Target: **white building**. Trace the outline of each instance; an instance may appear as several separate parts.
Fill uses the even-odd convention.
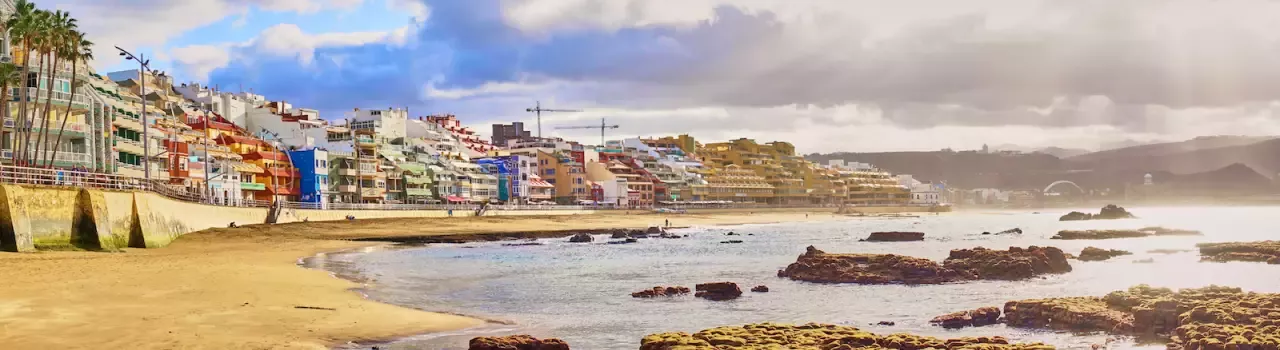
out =
[[[344,114],[344,118],[351,121],[351,127],[357,129],[372,129],[378,137],[389,139],[406,138],[407,134],[408,110],[395,108],[383,110],[362,110],[357,108]]]
[[[248,129],[248,125],[246,121],[246,116],[249,111],[265,104],[265,97],[248,93],[232,93],[222,91],[195,83],[187,83],[174,87],[183,97],[196,103],[216,113],[237,126]]]

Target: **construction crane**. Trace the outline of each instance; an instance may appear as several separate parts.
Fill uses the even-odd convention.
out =
[[[618,125],[607,125],[604,118],[601,118],[601,125],[583,126],[572,126],[556,127],[555,129],[559,130],[578,129],[600,129],[601,135],[601,147],[605,146],[605,129],[616,129],[621,127]]]
[[[527,112],[532,112],[536,113],[537,117],[537,124],[538,138],[542,138],[541,131],[542,131],[541,124],[541,112],[581,112],[581,110],[573,110],[551,109],[545,109],[540,106],[540,101],[536,101],[535,107],[526,109]]]

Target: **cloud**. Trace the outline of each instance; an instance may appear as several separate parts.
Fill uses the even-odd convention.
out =
[[[185,73],[188,77],[204,81],[214,69],[225,67],[234,60],[243,61],[239,67],[245,67],[262,62],[292,62],[298,70],[312,68],[317,57],[326,60],[335,67],[342,68],[347,58],[347,54],[325,49],[332,47],[349,48],[368,44],[399,45],[404,44],[408,29],[404,28],[390,32],[358,32],[307,34],[294,24],[279,24],[263,30],[256,38],[244,43],[226,43],[219,45],[194,45],[174,48],[169,51],[174,60],[174,65]]]
[[[246,14],[249,9],[256,8],[268,11],[309,13],[332,7],[343,8],[360,4],[362,0],[134,0],[33,0],[40,8],[68,10],[76,17],[83,32],[100,47],[120,46],[129,49],[144,47],[159,47],[188,31],[215,23],[229,16]],[[98,54],[94,66],[109,66],[119,62],[120,58],[113,54]]]
[[[285,28],[261,35],[254,45],[235,49],[231,62],[209,74],[214,83],[262,85],[262,91],[297,103],[335,109],[407,104],[420,111],[469,113],[486,121],[529,117],[519,111],[536,99],[593,111],[572,117],[620,119],[628,132],[657,134],[687,131],[714,135],[788,133],[798,137],[797,143],[836,149],[866,129],[902,138],[881,140],[903,147],[918,143],[976,140],[980,130],[1034,142],[1053,140],[1081,143],[1084,137],[1053,137],[1097,133],[1099,139],[1141,136],[1181,137],[1201,132],[1250,133],[1280,131],[1275,104],[1280,87],[1280,41],[1280,32],[1272,30],[1273,18],[1280,17],[1280,3],[1246,0],[1226,2],[1136,0],[1132,1],[977,0],[963,2],[907,0],[886,4],[881,1],[655,0],[506,0],[436,1],[388,0],[388,5],[415,9],[410,16],[430,18],[410,26],[397,43],[354,36],[323,40]],[[923,141],[909,132],[941,137]],[[290,80],[277,83],[267,75]]]

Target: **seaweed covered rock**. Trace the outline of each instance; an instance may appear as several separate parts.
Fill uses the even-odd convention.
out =
[[[1092,214],[1073,211],[1059,218],[1060,221],[1101,220],[1120,219],[1134,218],[1136,217],[1122,207],[1110,204],[1101,209],[1099,214]]]
[[[556,338],[540,339],[535,338],[529,335],[514,335],[502,337],[477,337],[470,340],[468,350],[568,350],[571,348],[564,341]]]
[[[1276,337],[1280,319],[1280,294],[1266,293],[1246,293],[1237,288],[1213,286],[1180,290],[1176,292],[1169,289],[1139,285],[1124,291],[1113,292],[1101,298],[1083,297],[1012,301],[1005,305],[1005,322],[1011,326],[1087,331],[1098,331],[1129,335],[1170,335],[1168,347],[1172,349],[1274,349],[1280,346]],[[1232,348],[1225,344],[1238,344]]]
[[[974,279],[973,275],[967,275],[945,267],[931,260],[891,254],[828,254],[809,245],[804,254],[800,255],[795,263],[790,264],[785,270],[778,271],[778,276],[803,281],[823,283],[892,284],[935,284]]]
[[[1253,262],[1265,262],[1269,264],[1280,264],[1280,241],[1259,241],[1257,242],[1203,243],[1197,245],[1203,261],[1218,262],[1238,261]]]
[[[680,332],[652,334],[642,338],[640,350],[710,349],[725,350],[774,349],[817,350],[870,349],[985,349],[989,350],[1006,349],[1047,350],[1055,347],[1041,343],[1027,344],[1011,344],[1004,337],[977,337],[946,339],[898,333],[884,336],[860,330],[853,327],[824,324],[791,325],[787,324],[762,323],[708,329],[692,334]]]
[[[750,289],[752,292],[761,293],[766,293],[770,291],[769,287],[768,287],[764,285],[758,285]]]
[[[1031,247],[1024,249],[1016,246],[1004,251],[981,248],[952,250],[950,255],[942,264],[926,259],[890,254],[829,254],[810,246],[803,255],[785,269],[778,272],[778,276],[803,281],[825,283],[890,284],[935,284],[982,279],[1013,280],[1026,278],[1048,273],[1064,273],[1072,270],[1061,250],[1051,247]]]
[[[966,272],[977,279],[992,280],[1014,280],[1023,279],[1045,274],[1064,273],[1072,271],[1065,254],[1059,248],[1031,246],[1027,248],[1011,247],[1007,250],[993,250],[980,247],[971,249],[956,249],[951,251],[949,257],[944,261],[943,267]]]
[[[1127,255],[1131,255],[1132,253],[1122,250],[1108,250],[1090,246],[1083,249],[1076,259],[1083,261],[1103,261],[1115,257]]]
[[[922,232],[900,232],[895,231],[891,232],[873,232],[866,238],[861,241],[874,242],[891,242],[914,241],[923,241],[925,234]]]
[[[695,287],[695,297],[716,301],[732,300],[740,297],[743,293],[737,284],[732,282],[715,282],[711,283],[697,284]]]
[[[1201,235],[1200,231],[1174,229],[1159,227],[1146,227],[1141,229],[1131,230],[1126,229],[1120,230],[1085,230],[1081,231],[1069,230],[1059,231],[1057,235],[1050,238],[1052,239],[1069,240],[1092,240],[1107,239],[1130,238],[1139,238],[1157,236],[1170,236]]]
[[[567,242],[574,243],[590,243],[593,241],[593,237],[587,233],[579,233],[572,236]]]
[[[945,328],[952,329],[968,327],[978,327],[1000,323],[1001,309],[996,307],[984,307],[973,310],[963,311],[938,316],[932,319],[929,323]]]
[[[633,293],[630,295],[635,298],[643,298],[666,297],[688,294],[691,290],[689,288],[681,286],[672,286],[668,287],[658,286],[653,287],[653,288]]]

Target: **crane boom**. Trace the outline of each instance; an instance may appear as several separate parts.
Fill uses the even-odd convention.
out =
[[[557,109],[545,109],[540,106],[540,101],[536,101],[535,107],[526,109],[527,112],[532,112],[536,114],[537,122],[538,134],[538,138],[542,138],[541,117],[541,112],[581,112],[581,110]]]
[[[584,126],[568,126],[556,127],[555,129],[561,130],[574,129],[601,129],[601,146],[604,146],[605,142],[605,129],[617,129],[621,127],[618,125],[607,125],[603,117],[600,125]]]

